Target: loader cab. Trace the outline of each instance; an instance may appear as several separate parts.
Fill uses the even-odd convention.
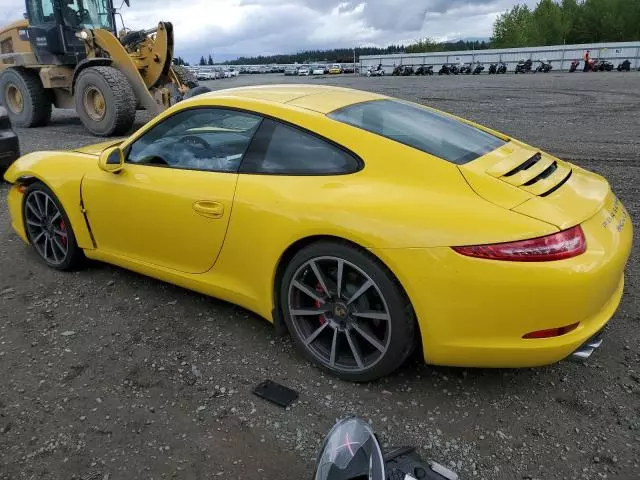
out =
[[[111,0],[26,0],[27,16],[29,23],[29,36],[32,47],[40,64],[51,65],[75,65],[86,57],[85,43],[75,35],[84,28],[93,29],[104,29],[114,32],[115,26],[114,11]]]

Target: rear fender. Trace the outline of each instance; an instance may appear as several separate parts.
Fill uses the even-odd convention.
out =
[[[92,167],[96,168],[97,158],[81,154],[56,152],[36,152],[22,157],[14,162],[6,172],[4,176],[5,180],[13,185],[20,184],[28,185],[36,181],[42,182],[52,190],[62,205],[69,219],[79,247],[83,249],[95,249],[89,228],[85,220],[82,206],[81,189],[81,182],[86,171]],[[20,218],[13,221],[22,221]]]

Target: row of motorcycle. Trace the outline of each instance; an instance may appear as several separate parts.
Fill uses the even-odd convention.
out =
[[[614,64],[606,60],[590,59],[587,64],[586,69],[582,66],[583,71],[593,72],[614,71]],[[622,72],[631,72],[631,62],[627,59],[620,63],[616,68],[617,71]],[[573,60],[571,64],[569,71],[572,73],[578,71],[580,68],[581,62],[578,60]],[[637,69],[640,71],[640,68]]]
[[[444,64],[437,73],[440,75],[459,75],[464,74],[479,75],[485,70],[485,66],[478,62],[466,64]],[[547,73],[554,69],[551,63],[545,59],[537,60],[535,64],[533,60],[529,59],[522,59],[516,65],[514,72],[516,74],[531,73]],[[393,68],[392,76],[397,76],[426,75],[424,76],[434,75],[434,67],[430,65],[424,65],[416,67],[409,65],[400,65]],[[610,62],[606,60],[590,59],[586,71],[610,71],[614,70],[614,65]],[[505,74],[508,70],[506,63],[502,62],[489,64],[488,74]],[[381,64],[376,67],[370,67],[365,75],[370,76],[384,76],[385,72]],[[617,71],[631,71],[631,61],[625,60],[617,66]],[[581,62],[575,59],[571,64],[569,72],[574,72],[578,70]]]

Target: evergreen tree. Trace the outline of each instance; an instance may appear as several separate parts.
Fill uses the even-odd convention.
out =
[[[513,47],[604,42],[631,41],[640,39],[640,0],[540,0],[534,9],[530,10],[526,5],[517,5],[497,18],[493,27],[492,47]]]

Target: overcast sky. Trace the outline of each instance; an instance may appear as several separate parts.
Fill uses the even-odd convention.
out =
[[[128,28],[149,28],[160,20],[174,22],[177,54],[193,62],[204,54],[213,53],[215,60],[224,60],[242,55],[293,53],[301,50],[372,45],[383,46],[393,43],[407,43],[423,37],[433,37],[444,40],[472,37],[489,37],[495,16],[519,2],[512,0],[131,0],[131,8],[123,7],[122,14]],[[25,0],[0,0],[0,25],[21,17],[25,7]],[[525,0],[527,4],[534,5],[536,0]],[[116,6],[123,0],[115,0]]]

